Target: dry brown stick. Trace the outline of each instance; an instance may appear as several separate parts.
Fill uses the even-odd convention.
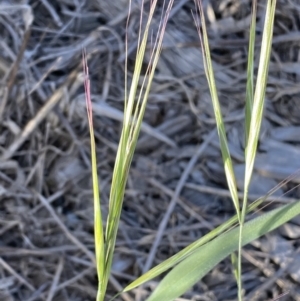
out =
[[[140,6],[133,2],[131,6],[131,10],[129,11],[125,11],[117,16],[117,17],[113,19],[108,22],[108,25],[112,27],[124,21],[128,16],[129,13],[130,15],[134,12],[140,9]],[[144,0],[144,5],[148,2],[150,1],[148,0]]]
[[[58,190],[53,194],[49,196],[47,200],[49,204],[50,204],[59,198],[63,196],[67,189],[69,188],[68,185],[65,185],[62,189]],[[31,216],[33,215],[42,208],[43,208],[43,204],[39,204],[34,207],[34,208],[29,211],[29,215]]]
[[[55,71],[55,70],[61,62],[62,61],[62,57],[60,56],[51,64],[49,68],[40,75],[39,78],[31,88],[29,92],[28,91],[28,96],[32,94],[34,92],[39,89],[42,84],[49,75],[51,72]]]
[[[94,271],[94,267],[90,267],[79,273],[74,277],[65,281],[56,287],[55,293],[56,293],[64,288],[69,286],[73,284],[84,277],[85,276],[90,274]]]
[[[15,277],[19,282],[23,284],[27,287],[33,292],[36,290],[33,286],[29,283],[21,276],[8,264],[1,258],[0,259],[0,265],[2,265],[2,267]]]
[[[117,280],[111,273],[109,279],[110,282],[114,287],[118,292],[119,290],[119,292],[123,290],[123,288],[119,282]],[[128,293],[122,293],[121,296],[124,301],[133,301],[133,300]]]
[[[56,213],[53,208],[49,203],[42,195],[38,194],[37,193],[38,198],[44,206],[48,211],[55,221],[65,234],[68,239],[81,250],[85,253],[90,260],[95,264],[96,262],[94,254],[89,250],[88,250],[86,246],[79,241],[69,230],[61,220]]]
[[[73,243],[87,255],[89,259],[93,262],[94,266],[96,266],[96,260],[94,254],[86,248],[86,246],[79,241],[69,230],[65,225],[60,219],[52,207],[48,202],[42,195],[38,194],[38,198],[48,211],[59,226],[63,231],[69,240]],[[118,282],[112,275],[110,275],[109,280],[112,285],[117,289],[115,290],[121,291],[122,289],[121,285]],[[127,293],[125,293],[120,296],[126,301],[133,301]]]
[[[2,235],[7,231],[14,227],[19,225],[19,221],[13,221],[15,220],[11,221],[10,221],[4,226],[0,229],[0,235]]]
[[[21,47],[16,59],[12,67],[8,76],[7,84],[8,94],[9,95],[15,80],[21,61],[23,57],[24,52],[28,43],[31,31],[30,28],[28,28],[25,33]]]
[[[53,298],[57,289],[60,277],[63,269],[64,263],[62,256],[59,260],[56,271],[55,275],[53,279],[52,284],[47,297],[46,301],[52,301]]]
[[[208,186],[191,183],[186,183],[184,186],[187,188],[195,190],[204,193],[216,195],[223,197],[227,197],[230,198],[231,196],[230,191],[228,190],[215,187],[210,187]],[[273,202],[286,203],[290,203],[298,200],[296,199],[287,197],[279,196],[273,196],[271,195],[266,197],[265,202],[269,202],[267,201]],[[248,196],[248,200],[251,201],[255,201],[262,197],[261,195],[255,194],[249,194]],[[242,192],[238,193],[238,197],[243,200],[244,194]]]
[[[22,58],[28,42],[29,40],[30,34],[31,32],[29,27],[25,32],[24,37],[21,46],[20,50],[12,67],[7,75],[6,85],[7,86],[3,87],[2,98],[0,105],[0,120],[2,120],[3,115],[6,104],[8,100],[9,95],[13,86]]]
[[[276,301],[289,294],[289,291],[287,291],[279,295],[274,299],[270,300],[272,301]]]
[[[0,106],[0,122],[2,122],[4,111],[7,103],[8,97],[8,91],[7,87],[1,87],[0,94],[1,99]]]
[[[127,57],[129,56],[135,51],[137,50],[138,44],[137,42],[133,42],[129,48],[127,52],[122,53],[117,60],[119,64],[120,63],[122,62],[126,59],[126,55]],[[169,19],[171,19],[179,12],[182,7],[188,0],[182,0],[178,3],[176,3],[172,9],[172,10],[169,16]],[[113,20],[108,24],[113,25],[114,25],[115,20]],[[123,17],[123,18],[128,16],[128,13],[125,14],[121,16]],[[133,8],[129,14],[131,14],[134,10]],[[150,47],[152,47],[151,45]]]
[[[26,125],[20,135],[5,151],[0,158],[0,162],[5,161],[11,158],[23,143],[24,143],[37,127],[46,117],[51,111],[58,103],[61,99],[63,95],[63,91],[65,87],[70,85],[76,77],[78,72],[76,68],[68,77],[64,84],[61,85],[52,95],[41,108],[33,119],[30,120]]]
[[[178,197],[177,201],[180,206],[191,216],[196,219],[205,226],[209,229],[214,229],[213,225],[207,221],[200,215],[195,212],[195,210],[186,204],[184,202],[181,198]],[[147,179],[147,182],[151,184],[153,186],[159,189],[164,193],[172,198],[175,196],[175,192],[164,185],[160,183],[160,182],[153,178],[149,178],[151,179]]]
[[[264,275],[268,277],[268,281],[267,281],[261,285],[259,290],[256,290],[256,292],[247,296],[248,300],[258,300],[259,295],[259,291],[264,290],[265,290],[271,285],[275,282],[278,286],[284,290],[288,290],[288,291],[293,293],[297,296],[297,300],[299,299],[300,295],[293,289],[293,285],[292,282],[287,279],[281,279],[281,278],[292,263],[292,262],[289,263],[284,267],[280,269],[275,273],[274,274],[274,270],[267,266],[266,265],[266,264],[261,262],[256,259],[248,252],[244,251],[242,251],[243,257],[244,257],[251,263],[261,271],[262,271]],[[295,256],[296,254],[297,250],[294,254]],[[293,258],[293,256],[290,257]]]
[[[42,256],[47,256],[52,255],[55,253],[62,253],[70,251],[74,251],[73,252],[78,250],[78,247],[73,245],[68,245],[66,246],[62,246],[50,248],[36,249],[26,249],[18,248],[4,247],[0,247],[0,256],[13,257],[38,256],[39,257]]]
[[[41,0],[41,2],[43,5],[45,7],[52,18],[57,26],[60,27],[64,26],[63,25],[63,24],[57,12],[56,13],[56,9],[52,6],[51,2],[50,4],[47,0]]]
[[[180,194],[189,175],[193,167],[196,163],[199,158],[209,144],[215,136],[216,132],[215,128],[208,136],[205,140],[196,151],[194,155],[190,160],[183,173],[180,179],[173,195],[171,201],[168,206],[167,210],[162,220],[159,225],[154,241],[151,248],[145,264],[143,268],[142,273],[144,273],[148,271],[153,263],[157,248],[158,248],[168,222],[171,215],[178,201]],[[142,286],[137,291],[136,299],[139,300],[141,299],[141,292]]]
[[[78,148],[80,155],[84,163],[87,168],[91,169],[91,164],[86,153],[85,153],[84,149],[80,143],[78,138],[70,124],[66,117],[61,112],[57,107],[55,109],[54,107],[54,112],[58,117],[63,126],[67,131],[70,135],[74,142]]]
[[[149,270],[151,266],[154,259],[155,254],[161,240],[164,231],[167,225],[169,218],[172,213],[174,209],[180,194],[189,175],[191,170],[196,163],[199,158],[216,134],[216,130],[213,130],[204,141],[197,150],[194,155],[190,160],[183,173],[176,188],[175,193],[172,198],[164,217],[159,226],[156,237],[149,254],[146,262],[144,266],[143,273]]]
[[[121,111],[105,103],[101,102],[102,103],[93,103],[93,111],[95,115],[104,116],[122,122],[123,120],[124,113]],[[175,141],[170,138],[163,133],[149,125],[145,122],[143,120],[141,127],[141,131],[155,138],[160,141],[164,142],[172,147],[176,147],[176,145]],[[83,101],[79,101],[78,104],[83,107],[85,108],[85,104]]]

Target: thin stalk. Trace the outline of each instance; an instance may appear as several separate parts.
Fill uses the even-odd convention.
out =
[[[96,264],[98,280],[97,301],[101,301],[104,299],[105,291],[103,285],[105,266],[104,264],[105,252],[104,233],[103,228],[101,211],[100,202],[100,197],[98,181],[97,165],[96,148],[95,140],[93,123],[92,104],[90,92],[90,84],[88,67],[87,63],[86,54],[83,50],[83,63],[84,75],[85,77],[84,82],[86,101],[87,112],[89,124],[90,137],[91,151],[92,173],[93,188],[94,210],[94,228],[95,244]]]
[[[263,114],[265,94],[267,82],[272,41],[274,21],[276,6],[276,0],[268,0],[266,10],[260,57],[257,80],[256,84],[250,123],[249,128],[248,139],[246,143],[245,156],[245,169],[244,192],[240,223],[238,251],[238,300],[243,301],[242,276],[242,247],[243,231],[246,213],[249,188],[253,171],[254,163],[257,151],[257,147]]]

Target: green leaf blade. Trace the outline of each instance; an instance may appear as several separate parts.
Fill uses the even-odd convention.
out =
[[[249,138],[247,142],[246,156],[245,183],[245,190],[249,187],[253,170],[260,130],[263,114],[265,94],[267,82],[269,65],[270,58],[273,33],[274,20],[276,7],[276,0],[268,0],[268,2],[265,16],[266,16],[265,24],[263,34],[262,42],[259,65],[257,79],[255,89],[253,105],[252,114],[249,131]]]
[[[240,208],[237,189],[236,181],[234,172],[233,165],[230,153],[227,139],[225,126],[222,115],[221,106],[219,101],[212,62],[210,52],[209,42],[203,9],[202,5],[200,0],[195,0],[195,3],[198,8],[201,20],[201,27],[198,21],[194,18],[200,40],[202,51],[204,68],[212,100],[213,107],[214,111],[218,134],[220,143],[220,147],[228,186],[237,215],[240,221]]]
[[[134,71],[128,98],[125,94],[125,107],[122,131],[113,173],[112,183],[110,192],[109,209],[107,221],[107,226],[105,234],[105,242],[106,246],[105,255],[105,271],[104,280],[106,288],[111,270],[113,256],[120,219],[126,184],[130,167],[137,142],[140,131],[153,78],[158,62],[162,47],[163,38],[170,12],[173,4],[173,0],[169,1],[168,5],[162,11],[161,23],[157,32],[154,44],[150,56],[150,62],[147,68],[146,74],[142,76],[142,68],[144,61],[144,57],[147,50],[148,41],[151,30],[151,25],[158,0],[154,0],[150,6],[150,10],[143,34],[139,43],[136,56]],[[140,78],[145,78],[140,86]]]
[[[146,301],[170,301],[180,296],[193,286],[195,284],[223,259],[238,249],[239,235],[239,228],[235,228],[201,247],[190,256],[177,265],[160,283],[156,289]],[[300,202],[297,201],[266,213],[244,224],[244,228],[242,242],[243,246],[265,234],[273,230],[300,214]]]
[[[219,226],[214,229],[204,236],[194,242],[179,252],[156,266],[135,280],[124,288],[122,292],[126,292],[131,290],[147,282],[160,275],[164,272],[173,267],[186,258],[190,255],[200,247],[223,233],[229,229],[233,226],[238,222],[238,216],[236,215],[231,218]],[[251,204],[248,208],[247,212],[252,212],[264,202],[265,197],[259,199]]]
[[[245,116],[245,149],[247,146],[247,144],[249,137],[250,126],[252,113],[253,104],[254,78],[254,52],[255,48],[256,26],[256,16],[257,12],[256,8],[257,4],[255,0],[253,2],[251,22],[250,29],[249,43],[248,52],[247,77],[246,95]]]

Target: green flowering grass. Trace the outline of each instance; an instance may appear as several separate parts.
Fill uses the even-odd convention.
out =
[[[260,57],[256,82],[254,82],[254,52],[256,21],[256,1],[253,2],[253,7],[249,43],[245,108],[245,168],[244,195],[242,203],[239,202],[235,177],[219,100],[210,53],[209,44],[203,10],[199,0],[195,0],[196,10],[193,15],[201,43],[204,65],[212,100],[220,143],[221,150],[227,182],[233,203],[236,210],[236,215],[206,235],[150,270],[128,285],[119,293],[127,292],[173,268],[159,284],[153,293],[148,297],[147,301],[164,301],[173,300],[183,294],[218,264],[222,260],[231,254],[238,288],[237,293],[239,301],[243,300],[242,277],[241,252],[243,246],[280,226],[293,218],[300,213],[300,202],[285,205],[245,222],[246,213],[254,210],[264,201],[264,197],[249,205],[247,201],[248,197],[248,191],[251,180],[263,114],[265,94],[271,50],[276,4],[276,0],[267,0],[264,28],[260,52]],[[141,74],[147,45],[151,33],[151,24],[157,5],[157,0],[151,2],[148,18],[144,30],[140,34],[133,76],[130,88],[127,93],[127,78],[125,83],[124,114],[123,125],[116,158],[111,186],[108,215],[105,230],[101,214],[101,203],[98,184],[96,150],[92,117],[92,103],[90,97],[90,90],[87,63],[83,55],[87,109],[91,138],[91,153],[94,199],[95,250],[99,283],[97,301],[104,301],[106,290],[111,269],[127,178],[140,131],[149,93],[161,51],[163,38],[173,1],[171,0],[165,5],[158,32],[152,41],[152,50],[150,62],[146,74]],[[237,250],[238,256],[234,255]]]

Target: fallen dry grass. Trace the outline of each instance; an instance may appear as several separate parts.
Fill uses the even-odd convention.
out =
[[[107,202],[115,154],[120,133],[124,90],[124,45],[128,2],[96,0],[43,0],[21,5],[8,1],[0,5],[0,75],[1,81],[0,94],[0,299],[30,301],[94,300],[96,293],[96,274],[93,264],[93,218],[89,150],[89,136],[84,96],[81,57],[82,46],[87,49],[94,106],[96,136],[102,199]],[[150,267],[176,252],[232,215],[234,211],[228,197],[213,116],[213,112],[203,68],[197,34],[190,11],[194,8],[193,1],[182,0],[176,2],[170,18],[161,59],[151,94],[127,189],[109,293],[113,294]],[[266,192],[300,168],[299,153],[300,112],[299,108],[300,46],[299,6],[296,1],[279,0],[275,24],[275,32],[267,93],[265,116],[251,193],[253,198]],[[237,178],[243,183],[243,107],[246,73],[246,56],[250,15],[250,1],[207,1],[206,8],[213,59],[215,64],[217,85],[227,124],[231,150],[235,161]],[[244,250],[245,289],[248,300],[267,300],[289,291],[281,300],[300,300],[300,256],[299,252],[300,222],[299,218]],[[186,295],[184,300],[234,300],[236,288],[229,261],[225,261]],[[134,1],[128,30],[129,46],[129,76],[139,28],[139,7]],[[282,197],[284,193],[300,182],[300,176],[295,175],[288,184],[280,188],[274,198],[278,202],[288,202],[299,195],[297,188]],[[122,300],[141,300],[157,283],[151,282],[141,290],[122,296]],[[258,24],[260,29],[263,20],[259,19]]]

